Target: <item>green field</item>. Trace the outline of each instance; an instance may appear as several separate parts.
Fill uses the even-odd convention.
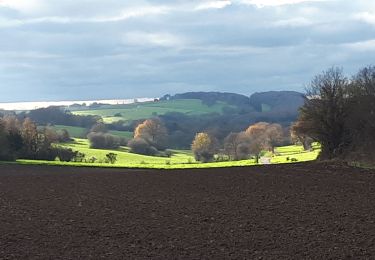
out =
[[[201,100],[193,99],[182,99],[180,100],[176,100],[152,102],[138,103],[135,104],[107,106],[103,108],[74,111],[71,112],[78,115],[97,115],[102,117],[105,123],[110,123],[122,120],[133,120],[150,118],[154,116],[163,115],[169,112],[177,112],[189,115],[215,113],[222,113],[223,108],[228,106],[226,103],[218,102],[212,106],[203,105]],[[120,116],[115,116],[116,114],[120,114]]]
[[[271,158],[271,163],[275,164],[293,162],[292,160],[294,159],[298,162],[300,162],[316,160],[320,152],[320,147],[317,143],[313,145],[313,150],[311,151],[304,151],[303,147],[298,145],[293,145],[289,146],[279,147],[275,149],[275,155]]]
[[[191,151],[181,150],[172,150],[173,154],[171,158],[147,156],[130,153],[126,146],[114,151],[113,150],[93,149],[89,148],[88,140],[84,139],[75,139],[75,141],[71,143],[61,145],[86,154],[86,158],[96,157],[99,160],[95,163],[81,163],[53,161],[44,161],[18,160],[19,163],[24,164],[60,165],[79,166],[110,167],[141,168],[168,169],[202,168],[212,168],[257,165],[253,159],[237,161],[230,161],[207,163],[196,162]],[[295,158],[299,162],[315,160],[320,150],[317,146],[314,151],[303,151],[302,146],[290,146],[280,147],[276,149],[276,155],[272,156],[271,163],[289,163],[293,162],[290,158]],[[105,163],[99,161],[104,159],[106,155],[111,152],[116,153],[118,161],[114,165]]]
[[[69,133],[69,135],[73,138],[85,138],[87,134],[88,130],[88,129],[80,127],[67,126],[61,125],[57,125],[53,126],[53,128],[58,131],[59,130],[66,129]],[[133,132],[121,131],[108,131],[110,134],[129,139],[133,138]]]
[[[84,138],[88,131],[86,128],[70,126],[60,125],[56,125],[51,128],[55,129],[57,131],[65,129],[66,130],[67,130],[70,136],[70,137],[75,138]]]

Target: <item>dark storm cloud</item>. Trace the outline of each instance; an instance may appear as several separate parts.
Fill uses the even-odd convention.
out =
[[[250,94],[257,91],[289,89],[302,91],[313,75],[331,66],[343,66],[348,74],[354,72],[362,66],[370,64],[375,59],[375,4],[370,1],[316,1],[284,0],[182,1],[128,1],[112,0],[108,1],[90,0],[70,1],[44,0],[2,0],[0,4],[0,101],[81,99],[151,97],[187,91],[229,91]]]

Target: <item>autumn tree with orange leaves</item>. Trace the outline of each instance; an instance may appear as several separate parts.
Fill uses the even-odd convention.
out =
[[[152,118],[154,119],[149,119],[138,125],[134,133],[134,139],[138,139],[140,138],[144,140],[159,150],[163,150],[166,148],[167,140],[167,136],[168,136],[166,127],[164,125],[161,120],[157,118]]]

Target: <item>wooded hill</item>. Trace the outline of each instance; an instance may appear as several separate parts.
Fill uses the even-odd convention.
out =
[[[253,109],[255,111],[262,112],[266,112],[273,110],[283,111],[289,113],[296,113],[300,107],[304,104],[304,95],[301,93],[293,91],[270,91],[266,92],[253,93],[250,97],[244,95],[233,93],[211,92],[190,92],[173,95],[166,95],[160,98],[160,100],[169,100],[192,99],[196,99],[201,100],[205,105],[211,106],[219,102],[223,102],[236,107],[245,108],[249,110]]]
[[[223,140],[230,132],[241,132],[250,125],[259,122],[279,123],[284,127],[288,127],[297,119],[299,107],[304,104],[304,97],[301,93],[289,91],[273,91],[269,92],[256,93],[248,97],[244,95],[232,93],[208,92],[191,92],[173,95],[166,95],[154,102],[138,103],[126,105],[104,105],[98,104],[94,107],[86,106],[81,111],[68,107],[50,107],[23,113],[17,115],[19,119],[28,117],[39,125],[52,125],[81,127],[89,130],[97,121],[103,121],[107,126],[109,130],[133,132],[137,126],[146,119],[158,117],[166,127],[169,135],[169,142],[172,148],[189,149],[196,133],[207,132],[214,136],[219,140]]]

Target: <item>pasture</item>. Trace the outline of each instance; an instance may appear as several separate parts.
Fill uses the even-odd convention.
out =
[[[195,161],[194,157],[191,151],[183,150],[171,150],[173,156],[169,157],[148,156],[131,153],[128,147],[121,147],[116,150],[94,149],[90,148],[89,143],[87,139],[80,139],[76,138],[73,142],[60,145],[67,148],[84,153],[87,159],[94,157],[96,158],[96,163],[76,162],[44,161],[30,160],[25,160],[21,159],[17,161],[22,164],[60,165],[106,167],[142,168],[161,169],[180,169],[203,168],[218,168],[225,167],[248,166],[256,165],[255,159],[242,160],[238,161],[220,161],[208,163],[203,163]],[[303,146],[294,145],[290,146],[280,147],[276,148],[276,153],[272,156],[267,153],[264,155],[271,158],[271,163],[276,164],[311,161],[316,159],[320,151],[318,146],[315,146],[314,150],[310,151],[304,151],[302,147]],[[117,160],[115,164],[103,163],[105,156],[109,153],[113,153],[117,154]]]
[[[64,129],[66,129],[71,137],[74,138],[86,138],[87,132],[88,134],[89,129],[88,129],[81,127],[68,126],[60,125],[57,125],[53,126],[53,128],[58,131]],[[133,138],[133,132],[123,131],[117,131],[111,130],[107,132],[113,135],[129,139]]]
[[[189,115],[193,115],[215,113],[222,113],[223,107],[230,107],[226,103],[218,102],[211,106],[204,105],[201,100],[193,99],[183,99],[179,100],[175,100],[151,102],[119,105],[104,106],[96,109],[94,108],[87,108],[87,110],[81,110],[73,111],[71,112],[77,115],[97,115],[102,117],[105,123],[110,123],[122,120],[128,121],[131,120],[145,119],[166,114],[170,112],[176,112]]]

